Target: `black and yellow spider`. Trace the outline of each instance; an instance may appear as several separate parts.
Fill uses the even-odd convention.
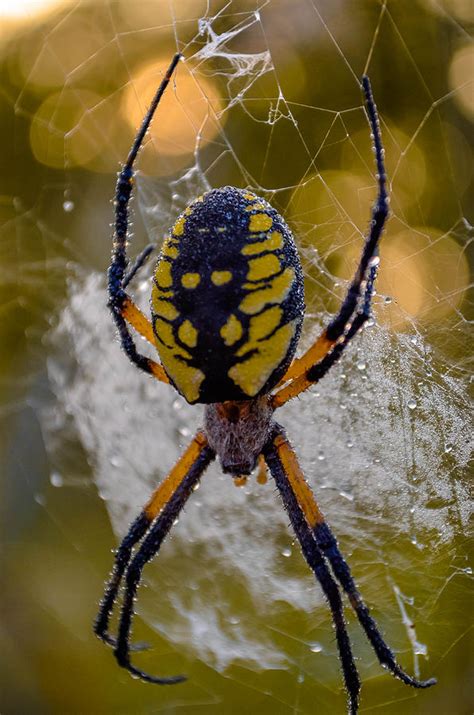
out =
[[[408,685],[421,689],[436,683],[435,679],[420,681],[408,675],[397,663],[357,589],[348,566],[304,476],[283,428],[274,420],[273,411],[323,378],[370,316],[372,293],[378,265],[378,245],[388,213],[388,197],[379,122],[368,77],[361,78],[376,159],[378,193],[359,264],[341,307],[311,348],[301,357],[293,360],[304,315],[303,274],[293,238],[282,217],[265,201],[248,191],[230,187],[212,190],[195,200],[179,217],[165,241],[154,274],[151,301],[151,324],[124,290],[150,252],[147,248],[129,269],[126,252],[129,202],[133,184],[133,165],[155,111],[181,56],[177,53],[155,95],[119,177],[116,192],[114,252],[108,275],[109,303],[125,353],[137,367],[174,387],[190,403],[205,403],[204,425],[167,477],[159,485],[121,543],[95,624],[95,634],[112,646],[119,665],[146,681],[165,685],[184,681],[184,676],[154,677],[133,666],[130,660],[130,635],[135,598],[144,567],[155,555],[207,466],[217,455],[223,470],[239,482],[259,464],[262,470],[267,466],[275,481],[306,561],[319,581],[331,609],[351,714],[358,711],[360,683],[344,618],[339,582],[358,618],[381,664]],[[157,348],[162,365],[138,353],[128,323]],[[117,638],[108,635],[109,622],[123,577],[125,582]]]

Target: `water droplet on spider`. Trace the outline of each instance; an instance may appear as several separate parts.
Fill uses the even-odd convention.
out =
[[[57,472],[52,472],[50,475],[50,482],[52,486],[57,487],[62,487],[64,484],[64,480],[62,476],[62,475]]]
[[[325,459],[325,455],[323,451],[319,451],[318,455],[317,456],[318,461],[324,461]]]
[[[179,198],[180,198],[178,193],[173,193],[172,196],[172,201],[174,201],[175,202],[179,200]]]
[[[178,429],[179,434],[184,437],[189,437],[191,434],[191,430],[187,427],[182,427]]]
[[[182,400],[178,399],[177,399],[173,402],[172,407],[173,409],[177,411],[182,410],[183,406]]]
[[[196,492],[200,487],[200,482],[196,483],[193,487],[193,492]]]
[[[444,449],[445,453],[449,453],[451,452],[453,448],[453,444],[451,443],[447,443]]]
[[[347,441],[346,445],[349,449],[354,447],[352,446],[354,446],[352,441]]]
[[[314,643],[310,643],[309,646],[311,652],[316,653],[322,652],[323,648],[323,646],[318,642],[312,642]]]
[[[417,345],[418,341],[417,337],[416,336],[412,336],[410,339],[410,341],[413,345]]]
[[[407,405],[410,410],[415,410],[417,407],[417,403],[415,399],[411,398],[412,399],[408,400]]]
[[[364,371],[366,368],[366,363],[363,361],[361,361],[357,363],[357,369],[360,371]]]
[[[114,467],[116,468],[121,466],[122,464],[122,462],[120,458],[116,456],[115,456],[110,459],[110,464]]]
[[[289,558],[292,554],[292,552],[291,548],[287,547],[281,551],[282,556],[286,557],[284,558]]]
[[[384,300],[385,304],[390,304],[392,301],[392,297],[388,296],[385,296]]]
[[[379,256],[375,256],[369,260],[369,267],[374,267],[379,265],[380,263],[380,258]]]
[[[341,403],[339,406],[341,410],[345,410],[347,409],[347,405],[345,403]]]
[[[230,616],[228,619],[229,624],[234,626],[240,624],[240,619],[236,616]]]
[[[75,207],[75,205],[73,201],[67,200],[63,202],[63,210],[67,213],[69,213],[73,211]]]
[[[375,319],[372,317],[370,317],[366,322],[366,327],[373,327],[375,324]]]

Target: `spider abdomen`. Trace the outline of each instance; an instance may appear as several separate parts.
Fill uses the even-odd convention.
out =
[[[304,312],[304,298],[302,270],[292,235],[281,216],[267,202],[244,190],[226,187],[210,191],[192,203],[178,219],[164,245],[155,270],[151,306],[156,345],[163,367],[177,390],[191,403],[208,403],[250,399],[271,389],[283,375],[295,352]]]

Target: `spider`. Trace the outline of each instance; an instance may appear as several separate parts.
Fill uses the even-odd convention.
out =
[[[388,191],[379,121],[368,76],[361,79],[375,155],[378,192],[372,211],[371,222],[356,272],[339,310],[304,356],[294,359],[304,314],[303,274],[292,234],[281,216],[267,202],[248,191],[230,187],[212,190],[193,201],[177,220],[164,243],[154,273],[151,300],[151,323],[128,296],[125,289],[152,251],[148,246],[129,268],[127,256],[128,206],[133,185],[134,163],[161,98],[182,56],[176,53],[145,117],[119,176],[116,190],[114,246],[108,276],[109,305],[126,355],[133,364],[160,381],[171,384],[188,402],[205,404],[204,424],[166,478],[159,484],[119,546],[94,627],[95,633],[113,648],[118,664],[146,682],[168,685],[186,680],[184,676],[156,677],[141,670],[131,663],[131,651],[141,647],[129,644],[135,601],[144,566],[153,559],[208,465],[217,455],[223,471],[240,483],[257,466],[271,473],[305,558],[320,585],[331,609],[350,713],[358,712],[360,683],[345,622],[339,582],[381,664],[406,684],[421,689],[435,684],[435,678],[422,681],[407,674],[397,662],[358,591],[351,572],[305,478],[285,432],[272,416],[275,410],[323,378],[371,315],[371,300],[379,262],[378,247],[388,214]],[[129,325],[156,347],[161,364],[138,352]],[[109,635],[109,622],[123,580],[124,588],[117,637]]]

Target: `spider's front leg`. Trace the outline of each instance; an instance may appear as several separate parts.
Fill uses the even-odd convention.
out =
[[[280,384],[290,382],[273,396],[272,404],[276,408],[281,406],[288,400],[301,393],[324,376],[341,355],[344,349],[370,316],[373,288],[377,273],[379,242],[389,213],[388,204],[387,182],[384,161],[384,151],[382,143],[379,120],[368,77],[364,76],[362,82],[368,118],[372,133],[376,162],[378,193],[376,201],[373,207],[370,226],[358,267],[339,311],[308,351],[301,358],[295,359]]]
[[[94,626],[95,633],[103,640],[115,647],[115,654],[120,665],[145,680],[161,684],[169,684],[183,681],[183,676],[168,678],[157,678],[135,668],[130,662],[130,653],[131,649],[129,642],[134,600],[145,564],[154,557],[204,471],[215,456],[202,432],[198,432],[188,448],[168,475],[154,492],[139,516],[132,524],[117,552],[112,573],[104,594]],[[125,573],[125,592],[117,640],[108,634],[110,618]],[[143,539],[133,559],[132,554],[133,547]]]
[[[347,595],[350,603],[374,650],[380,663],[406,684],[416,688],[426,688],[436,683],[434,678],[421,681],[409,675],[400,667],[370,613],[357,588],[348,565],[341,553],[336,540],[321,511],[311,490],[304,477],[294,452],[288,441],[282,428],[278,427],[263,452],[269,468],[275,480],[284,504],[301,545],[304,554],[310,566],[323,587],[333,613],[343,670],[351,704],[351,712],[357,712],[358,692],[355,686],[352,657],[349,644],[347,649],[344,637],[339,638],[338,627],[345,629],[345,624],[340,625],[340,615],[330,599],[320,575],[321,567],[317,571],[306,554],[308,537],[305,533],[305,528],[309,529],[317,551],[329,562],[333,573]],[[301,534],[305,538],[305,544],[301,539]],[[301,518],[306,526],[301,526]]]
[[[129,204],[132,190],[134,173],[133,166],[155,111],[178,63],[182,57],[176,53],[155,95],[136,137],[127,159],[119,175],[116,188],[115,205],[115,229],[112,259],[108,273],[109,306],[118,329],[122,347],[131,362],[160,381],[169,382],[166,373],[159,363],[139,353],[127,324],[129,323],[154,346],[155,344],[152,326],[148,320],[125,292],[125,288],[148,257],[151,251],[149,246],[142,252],[135,263],[128,271],[127,244]]]

